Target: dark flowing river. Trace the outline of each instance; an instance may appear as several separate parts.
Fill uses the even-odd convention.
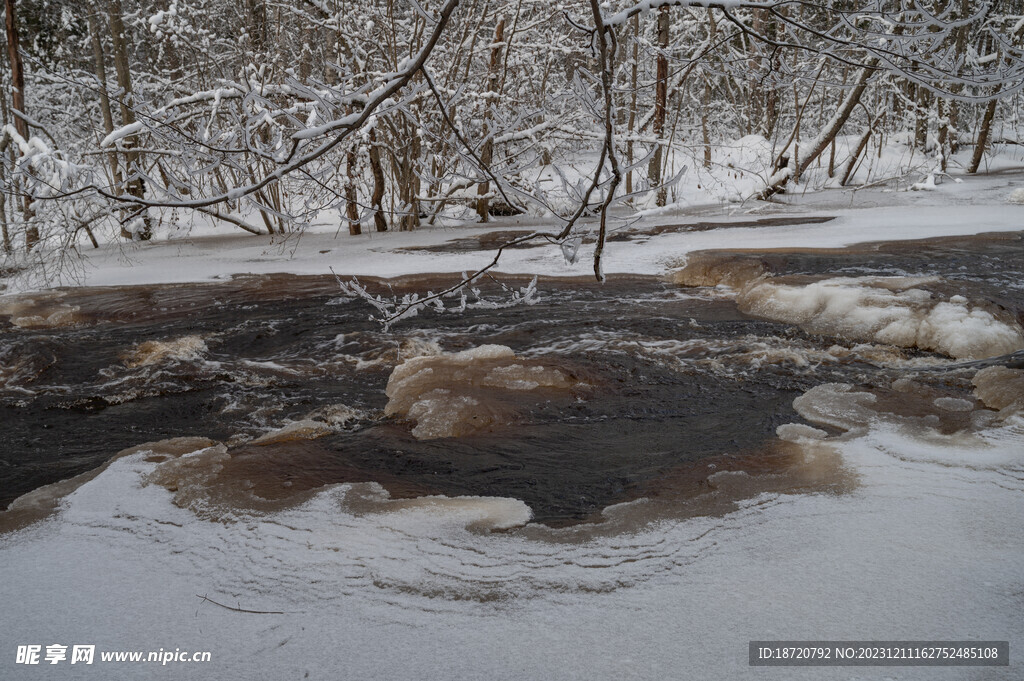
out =
[[[395,498],[429,495],[514,497],[528,504],[537,522],[556,526],[593,520],[608,506],[642,496],[692,498],[714,486],[709,476],[731,470],[769,477],[787,468],[789,456],[777,446],[776,428],[799,421],[793,399],[822,382],[849,383],[887,399],[896,380],[910,375],[927,395],[974,403],[970,378],[977,367],[914,347],[899,347],[839,330],[835,333],[742,311],[729,291],[711,286],[687,287],[652,277],[617,276],[602,285],[585,280],[541,279],[537,303],[506,308],[478,308],[451,315],[427,311],[384,332],[363,301],[341,295],[334,278],[273,275],[199,284],[67,290],[6,299],[0,319],[0,509],[32,489],[96,468],[121,449],[174,436],[203,436],[228,443],[230,459],[219,475],[264,500],[282,500],[336,482],[380,482]],[[750,267],[803,284],[828,277],[933,277],[920,285],[934,297],[965,296],[1011,324],[1024,310],[1024,245],[1020,233],[838,250],[759,254],[711,253],[719,274]],[[474,392],[473,404],[495,398],[486,426],[459,437],[416,438],[412,417],[385,416],[387,380],[396,366],[413,357],[461,352],[485,345],[506,346],[524,366],[551,367],[577,387],[559,391],[517,390]],[[436,290],[455,281],[453,276],[426,275],[369,284],[375,292]],[[812,480],[783,478],[785,484],[839,493],[849,481],[831,473]],[[293,433],[254,443],[262,435],[296,422],[318,424],[315,440]],[[955,430],[959,413],[952,409],[939,427]],[[508,286],[524,286],[526,278],[498,276]],[[498,301],[502,291],[490,282],[483,293]],[[1012,354],[990,362],[1016,363]]]

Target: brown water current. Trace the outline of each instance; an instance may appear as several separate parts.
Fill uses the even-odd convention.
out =
[[[783,253],[709,252],[691,255],[669,281],[643,276],[611,277],[604,286],[585,279],[540,279],[538,303],[508,308],[472,308],[458,314],[424,313],[385,332],[370,319],[366,303],[340,294],[333,277],[247,276],[214,283],[57,291],[2,299],[0,316],[0,505],[14,503],[0,530],[40,517],[54,508],[53,500],[95,474],[116,452],[137,452],[145,441],[157,467],[145,482],[169,489],[178,504],[209,518],[228,518],[233,507],[270,512],[303,501],[328,484],[365,483],[366,508],[398,508],[408,500],[447,497],[502,497],[526,503],[536,524],[528,533],[612,531],[660,518],[730,511],[736,502],[763,493],[841,493],[857,485],[825,438],[848,429],[847,421],[817,415],[805,396],[824,384],[855,386],[850,395],[871,395],[870,411],[953,435],[1020,407],[1024,400],[1016,337],[1024,309],[1024,240],[1017,234]],[[438,290],[456,280],[452,275],[418,275],[391,281],[363,281],[376,293]],[[527,277],[497,276],[505,285],[522,286]],[[981,328],[995,340],[980,350]],[[828,320],[838,298],[841,322]]]

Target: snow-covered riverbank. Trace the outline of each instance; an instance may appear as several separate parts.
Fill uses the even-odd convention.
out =
[[[922,238],[1019,230],[1024,224],[1024,207],[1009,200],[1013,191],[1024,187],[1024,171],[1009,170],[988,176],[963,176],[948,180],[932,191],[896,191],[880,187],[856,190],[826,190],[800,196],[782,196],[777,204],[753,202],[661,210],[635,220],[614,223],[612,234],[648,230],[659,225],[721,223],[723,229],[667,232],[654,237],[614,242],[607,249],[604,272],[661,274],[694,250],[725,248],[830,248],[871,241]],[[551,231],[552,224],[537,217],[499,218],[488,225],[451,228],[429,227],[412,232],[368,233],[355,237],[339,232],[337,225],[313,226],[300,236],[255,236],[238,231],[198,226],[188,231],[172,232],[148,243],[115,242],[81,250],[82,260],[48,268],[49,280],[36,271],[9,283],[13,291],[60,285],[108,286],[201,281],[245,273],[328,274],[331,269],[342,275],[390,277],[419,273],[471,271],[491,263],[493,251],[441,253],[422,249],[453,240],[471,238],[499,231]],[[538,273],[556,276],[589,275],[592,271],[591,246],[582,245],[576,264],[568,263],[557,245],[505,251],[498,269],[510,273]],[[786,225],[786,215],[836,217],[822,224]],[[764,217],[778,218],[778,223],[767,227],[749,224]]]

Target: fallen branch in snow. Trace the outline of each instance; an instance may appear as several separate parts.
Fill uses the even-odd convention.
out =
[[[258,614],[288,614],[284,611],[266,611],[246,609],[226,605],[218,602],[208,597],[208,595],[202,595],[196,594],[196,598],[201,598],[203,602],[208,602],[218,606],[232,611],[245,613]]]
[[[911,169],[904,173],[881,178],[872,182],[861,185],[850,187],[846,187],[842,190],[853,193],[866,189],[886,184],[891,182],[905,180],[912,175],[916,174],[919,171],[916,169]]]

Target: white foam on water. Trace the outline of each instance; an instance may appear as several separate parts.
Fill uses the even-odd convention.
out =
[[[352,363],[356,370],[362,371],[384,367],[393,367],[412,358],[424,356],[434,356],[443,354],[443,350],[437,339],[426,335],[413,335],[396,342],[389,342],[385,340],[377,340],[373,349],[357,354],[350,354],[342,353],[338,355],[339,359]],[[347,337],[358,334],[341,334],[334,341],[334,345],[339,349],[345,348],[351,340]]]
[[[686,339],[656,338],[622,331],[596,330],[531,348],[523,355],[538,358],[550,354],[584,354],[594,352],[614,353],[647,357],[666,367],[686,372],[697,370],[730,376],[741,375],[772,365],[783,365],[793,372],[808,373],[825,364],[863,362],[877,366],[911,368],[917,366],[934,366],[947,360],[907,356],[906,351],[890,345],[851,342],[847,345],[834,344],[826,348],[818,347],[800,339],[748,334],[729,336],[709,336]]]

